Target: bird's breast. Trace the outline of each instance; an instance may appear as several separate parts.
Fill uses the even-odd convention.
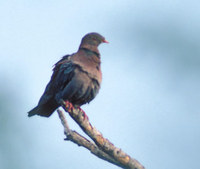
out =
[[[72,59],[73,64],[77,65],[80,69],[86,73],[87,73],[90,78],[97,80],[99,84],[100,84],[102,80],[101,65],[100,58],[97,58],[97,56],[91,55],[86,55],[86,53],[82,52],[78,53],[76,54],[78,55],[74,55]]]

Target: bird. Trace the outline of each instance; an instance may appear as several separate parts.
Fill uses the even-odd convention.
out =
[[[102,79],[101,64],[101,57],[99,52],[98,47],[101,43],[109,43],[103,36],[96,32],[92,32],[85,35],[82,39],[79,48],[77,52],[70,55],[65,55],[54,65],[53,69],[53,73],[49,82],[46,87],[44,92],[39,101],[37,106],[28,112],[29,117],[36,115],[47,117],[51,116],[56,109],[61,106],[60,101],[61,99],[74,108],[79,108],[84,104],[88,103],[93,100],[99,91]],[[88,116],[84,113],[86,117]]]

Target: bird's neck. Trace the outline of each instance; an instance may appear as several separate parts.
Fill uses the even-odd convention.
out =
[[[92,52],[93,53],[99,57],[100,57],[100,54],[98,49],[97,46],[92,45],[88,44],[81,44],[79,48],[80,51],[82,49],[88,51],[88,52]]]

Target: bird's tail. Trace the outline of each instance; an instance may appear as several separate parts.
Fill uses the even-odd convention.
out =
[[[34,115],[38,114],[39,108],[39,106],[36,107],[32,109],[32,110],[28,112],[28,117],[30,117]]]
[[[46,117],[48,117],[55,111],[58,106],[47,105],[43,104],[45,105],[39,105],[34,108],[30,111],[28,113],[28,117],[35,116],[33,115],[38,115]]]

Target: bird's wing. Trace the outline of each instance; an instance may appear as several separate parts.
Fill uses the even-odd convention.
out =
[[[55,98],[55,94],[63,90],[64,87],[69,83],[73,76],[74,70],[74,66],[70,59],[71,59],[71,55],[66,55],[59,61],[55,64],[53,70],[53,75],[52,73],[51,79],[46,88],[40,100],[38,105],[41,105],[46,103],[50,100],[54,99]]]

